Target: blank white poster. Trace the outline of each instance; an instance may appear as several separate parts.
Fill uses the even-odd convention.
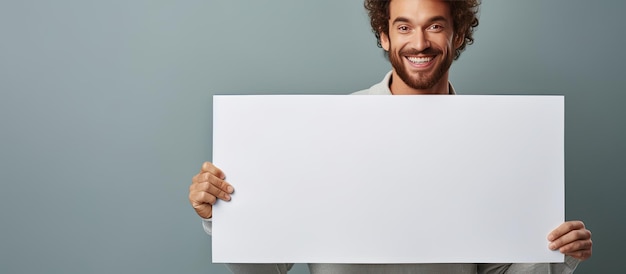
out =
[[[219,201],[214,208],[212,244],[213,262],[276,263],[456,263],[503,262],[563,262],[563,254],[548,249],[547,234],[564,221],[564,98],[560,96],[368,96],[343,95],[248,95],[244,96],[214,96],[213,161],[226,175],[235,190],[230,202]]]

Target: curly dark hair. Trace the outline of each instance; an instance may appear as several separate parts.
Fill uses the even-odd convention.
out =
[[[464,34],[464,40],[461,46],[456,50],[454,60],[458,59],[467,46],[473,44],[474,41],[473,34],[479,23],[478,18],[478,7],[480,4],[480,0],[445,0],[450,5],[450,9],[453,19],[454,34]],[[376,37],[378,47],[382,47],[380,39],[380,33],[389,34],[389,5],[392,0],[364,0],[364,6],[368,13],[372,30]]]

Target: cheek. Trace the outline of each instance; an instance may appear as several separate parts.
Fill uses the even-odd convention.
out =
[[[408,37],[397,35],[399,36],[394,37],[390,37],[392,38],[388,41],[388,51],[392,51],[397,52],[401,51],[404,48],[410,45],[410,40]]]
[[[438,44],[440,45],[440,49],[443,51],[448,53],[454,51],[454,42],[452,38],[448,39],[441,39]]]

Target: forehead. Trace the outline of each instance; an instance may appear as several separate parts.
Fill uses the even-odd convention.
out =
[[[389,6],[389,17],[391,22],[400,17],[408,19],[417,22],[426,22],[436,17],[445,19],[451,23],[452,19],[449,5],[446,1],[440,0],[391,0]]]

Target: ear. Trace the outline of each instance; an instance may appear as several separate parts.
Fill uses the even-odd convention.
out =
[[[454,42],[453,40],[454,48],[455,50],[459,48],[463,43],[465,39],[465,36],[461,34],[454,34]]]
[[[381,45],[384,50],[388,52],[390,48],[390,45],[389,36],[383,32],[379,32],[379,34]]]

